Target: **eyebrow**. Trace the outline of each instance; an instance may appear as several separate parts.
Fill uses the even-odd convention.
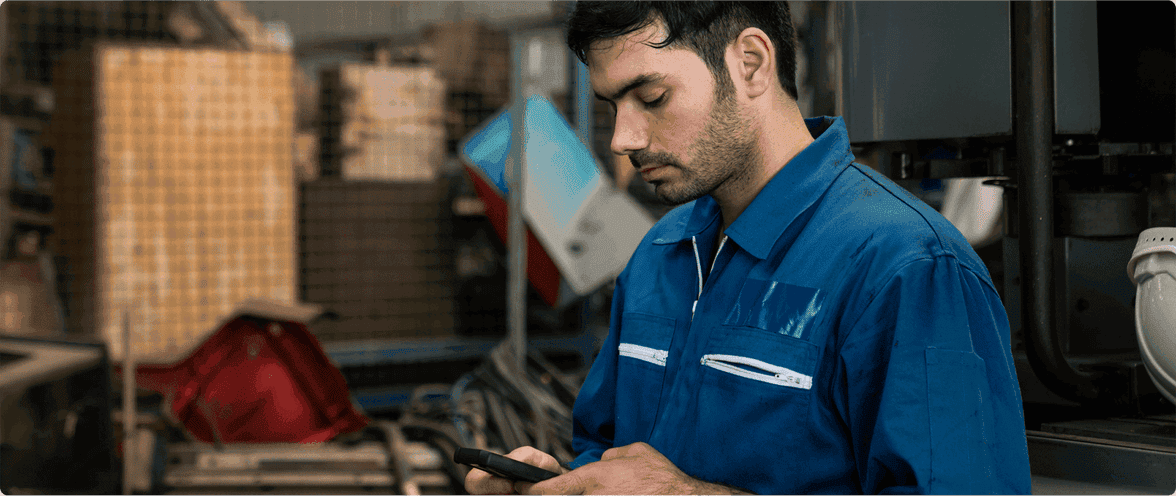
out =
[[[649,73],[639,75],[633,78],[618,91],[609,97],[606,97],[594,92],[597,99],[612,102],[621,98],[630,91],[647,84],[661,83],[666,77],[664,74]]]

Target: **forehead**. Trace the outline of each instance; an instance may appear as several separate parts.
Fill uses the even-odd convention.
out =
[[[587,53],[590,80],[593,90],[601,94],[611,94],[627,81],[640,74],[658,73],[670,76],[697,69],[694,65],[703,65],[701,59],[689,50],[675,47],[671,48],[658,49],[648,46],[663,41],[667,35],[662,23],[659,21],[627,35],[612,39],[598,41],[593,43]]]

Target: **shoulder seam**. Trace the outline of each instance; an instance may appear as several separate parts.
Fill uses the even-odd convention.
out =
[[[998,301],[1004,302],[999,297],[999,293],[991,282],[982,277],[969,267],[961,262],[958,257],[951,253],[945,252],[939,254],[919,257],[908,260],[897,266],[886,279],[884,283],[880,285],[878,290],[868,298],[861,315],[858,315],[852,325],[847,328],[845,339],[842,343],[847,342],[853,335],[857,334],[858,325],[861,324],[860,320],[865,313],[864,309],[871,307],[884,288],[888,286],[898,274],[910,266],[916,263],[926,261],[933,261],[942,258],[948,258],[954,260],[956,265],[962,268],[975,276],[991,291],[998,297]]]
[[[946,255],[956,259],[958,264],[962,267],[976,275],[982,282],[999,295],[999,292],[989,278],[982,277],[970,266],[962,261],[951,252],[946,249],[943,240],[938,231],[930,221],[915,206],[910,204],[906,199],[890,191],[864,171],[860,170],[864,165],[853,162],[850,165],[857,169],[867,179],[882,188],[887,190],[896,200],[901,202],[916,213],[923,220],[924,224],[935,236],[938,249],[942,253],[931,256],[936,257],[942,255]]]
[[[910,204],[906,199],[891,191],[860,168],[865,166],[852,161],[851,166],[858,170],[867,179],[886,191],[897,200],[901,202],[917,214],[923,221],[925,225],[935,236],[940,249],[943,250],[944,244],[939,232],[934,227],[930,221],[915,206]]]
[[[869,308],[883,291],[894,279],[900,273],[915,263],[926,261],[934,261],[943,258],[948,258],[954,260],[956,265],[967,269],[966,265],[962,264],[954,254],[947,252],[942,252],[937,254],[922,256],[908,260],[896,266],[882,284],[878,286],[878,290],[869,297],[863,308]],[[855,321],[848,329],[846,339],[848,340],[850,334],[854,334],[861,319],[865,312],[863,310],[862,315],[857,316]],[[974,274],[974,271],[968,270]]]

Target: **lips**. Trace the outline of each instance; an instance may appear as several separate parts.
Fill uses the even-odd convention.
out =
[[[650,166],[641,168],[640,172],[643,178],[644,179],[648,180],[651,173],[658,170],[667,167],[664,165],[660,165],[658,166]]]

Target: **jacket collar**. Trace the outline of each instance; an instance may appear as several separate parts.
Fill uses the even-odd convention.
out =
[[[820,198],[836,178],[853,160],[844,121],[839,117],[817,117],[804,120],[815,140],[798,154],[770,180],[756,197],[724,233],[742,248],[759,259],[765,259],[778,239],[797,217]],[[682,216],[676,225],[668,226],[666,233],[654,240],[654,244],[670,244],[686,240],[701,233],[721,217],[717,204],[709,194],[693,202],[689,215]]]

